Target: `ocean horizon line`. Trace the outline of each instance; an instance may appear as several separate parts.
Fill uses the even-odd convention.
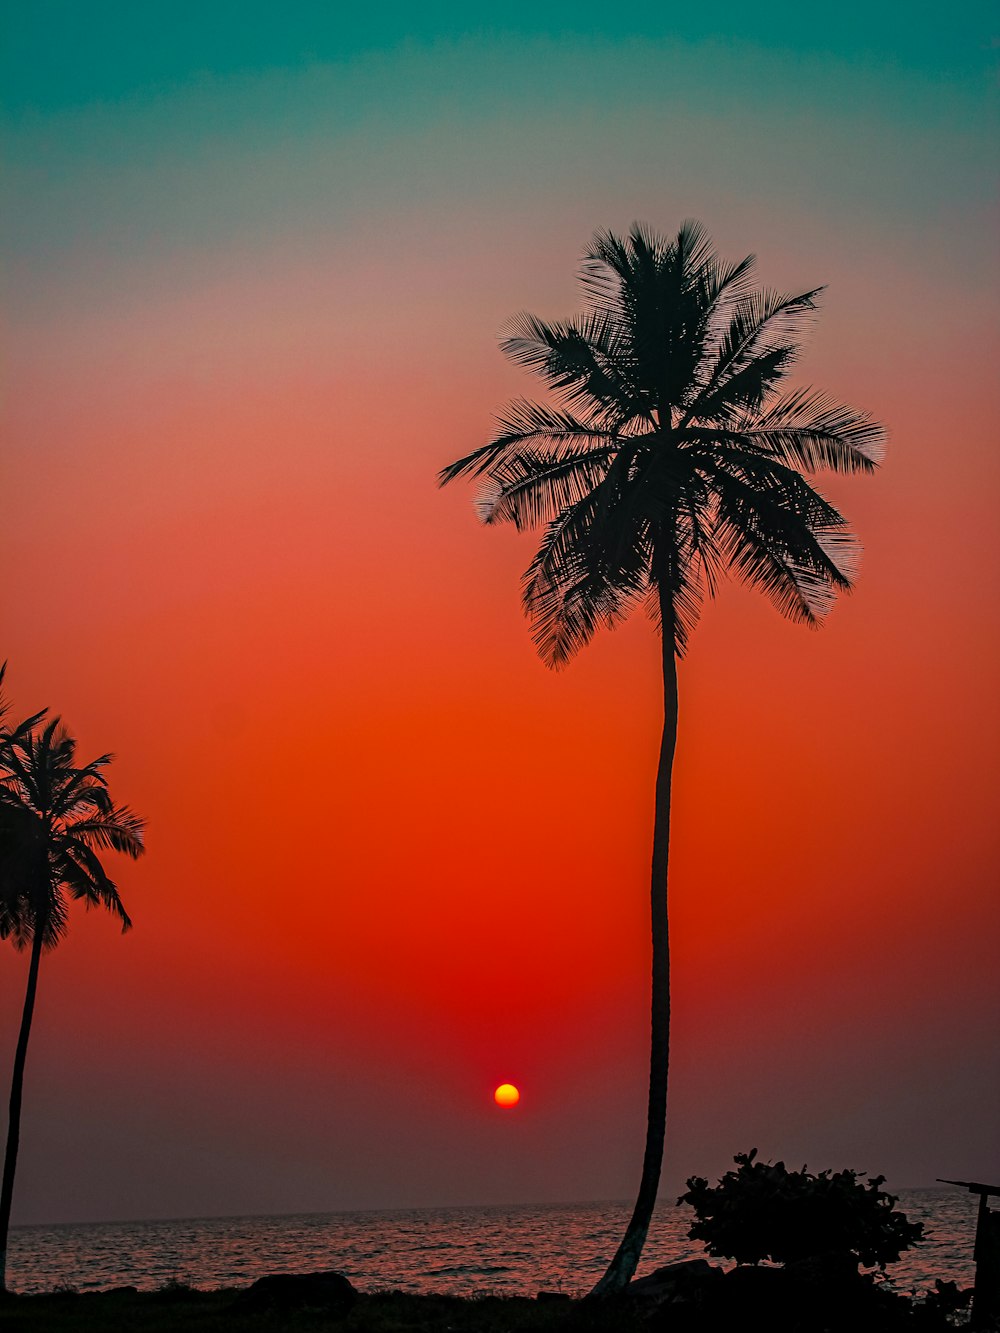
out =
[[[223,1222],[245,1220],[321,1217],[340,1217],[356,1215],[390,1215],[425,1212],[536,1209],[551,1209],[631,1207],[631,1200],[624,1196],[617,1198],[596,1198],[478,1202],[460,1202],[351,1206],[327,1208],[302,1208],[287,1210],[258,1210],[243,1212],[188,1213],[106,1218],[49,1220],[11,1223],[11,1230],[45,1229],[87,1227]],[[889,1189],[892,1194],[932,1191],[944,1193],[956,1187],[935,1181],[929,1184],[903,1185]],[[682,1205],[668,1201],[669,1195],[657,1200],[656,1209],[672,1209]]]

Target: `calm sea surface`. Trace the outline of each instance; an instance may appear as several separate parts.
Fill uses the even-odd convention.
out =
[[[17,1227],[11,1233],[7,1280],[13,1290],[29,1293],[65,1286],[84,1290],[128,1284],[150,1290],[173,1280],[206,1289],[245,1285],[264,1273],[338,1268],[361,1290],[395,1289],[413,1292],[534,1294],[541,1289],[583,1294],[602,1272],[621,1235],[629,1210],[625,1204],[481,1207],[97,1224]],[[899,1205],[912,1220],[924,1220],[927,1241],[888,1270],[896,1286],[903,1290],[931,1286],[936,1277],[971,1284],[976,1200],[965,1192],[929,1189],[899,1192]],[[685,1237],[692,1216],[688,1208],[667,1207],[654,1219],[640,1272],[686,1258],[703,1256],[702,1248]]]

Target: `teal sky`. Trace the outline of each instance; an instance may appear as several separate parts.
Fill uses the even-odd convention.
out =
[[[996,55],[996,6],[975,0],[952,4],[790,3],[747,4],[719,3],[709,8],[666,3],[599,4],[568,0],[539,4],[519,0],[485,9],[452,3],[345,5],[308,0],[283,5],[270,0],[172,0],[140,5],[94,0],[82,5],[70,0],[36,0],[30,4],[5,6],[2,76],[4,98],[10,111],[51,110],[127,98],[150,88],[166,89],[199,76],[227,76],[318,62],[343,61],[410,41],[422,44],[467,37],[504,36],[520,39],[585,37],[612,43],[638,38],[687,42],[713,40],[857,62],[869,62],[934,76],[987,79]]]

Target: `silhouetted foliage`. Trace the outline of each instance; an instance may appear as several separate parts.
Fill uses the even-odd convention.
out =
[[[896,1197],[882,1190],[883,1175],[866,1180],[854,1170],[808,1172],[805,1166],[799,1171],[789,1171],[781,1161],[774,1164],[758,1161],[756,1149],[734,1157],[738,1169],[728,1171],[713,1188],[705,1178],[693,1177],[687,1181],[688,1190],[677,1202],[692,1205],[697,1218],[688,1231],[690,1239],[703,1240],[710,1255],[733,1259],[739,1264],[756,1264],[764,1260],[786,1264],[821,1258],[845,1259],[857,1264],[882,1267],[899,1259],[902,1252],[923,1239],[923,1223],[911,1223],[903,1213],[895,1209]]]
[[[927,1310],[947,1317],[955,1315],[960,1311],[968,1308],[971,1303],[973,1292],[973,1287],[960,1288],[954,1280],[935,1279],[934,1288],[925,1294],[923,1305]]]
[[[784,616],[818,625],[838,592],[851,588],[857,545],[844,518],[802,475],[826,468],[841,472],[870,472],[877,464],[883,431],[872,419],[811,389],[782,387],[797,357],[802,330],[817,308],[818,288],[791,297],[753,286],[754,256],[729,265],[717,257],[701,224],[686,222],[671,240],[635,224],[627,237],[598,231],[584,259],[581,277],[586,309],[577,318],[549,323],[525,313],[514,320],[501,346],[513,360],[544,379],[555,404],[517,401],[500,417],[493,440],[441,470],[442,484],[464,476],[483,478],[478,510],[484,523],[544,528],[540,545],[522,580],[522,599],[539,651],[548,664],[561,667],[603,626],[612,627],[641,603],[661,630],[664,713],[656,792],[651,880],[652,972],[651,1060],[646,1143],[637,1202],[620,1247],[594,1293],[622,1289],[636,1269],[656,1200],[664,1143],[669,1056],[669,934],[666,897],[671,783],[677,724],[677,659],[684,653],[705,596],[712,596],[725,570],[765,593]]]

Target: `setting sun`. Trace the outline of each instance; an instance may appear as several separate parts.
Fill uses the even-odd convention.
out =
[[[516,1105],[520,1099],[520,1093],[517,1087],[509,1083],[504,1083],[497,1087],[494,1093],[494,1099],[497,1105],[504,1108],[510,1108]]]

